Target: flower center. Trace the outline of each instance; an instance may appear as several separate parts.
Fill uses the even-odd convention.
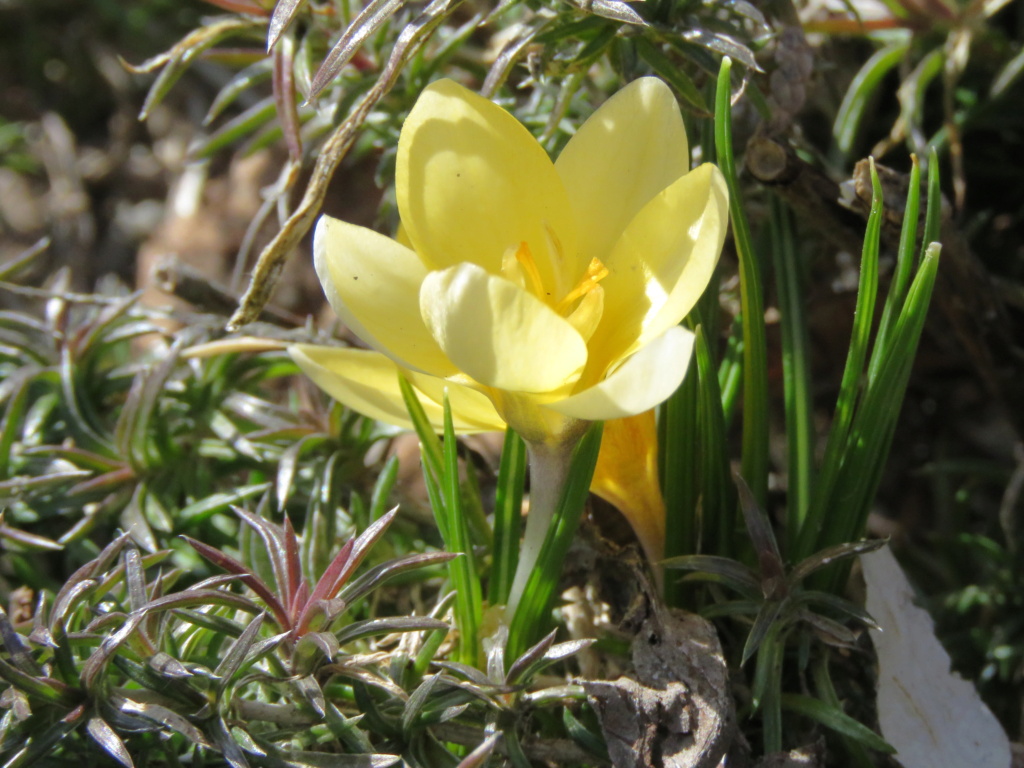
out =
[[[603,314],[604,292],[600,283],[610,272],[598,258],[592,258],[583,275],[575,285],[558,298],[559,289],[549,290],[543,279],[527,242],[523,241],[516,247],[510,247],[503,256],[501,272],[503,276],[529,291],[573,325],[585,341],[589,341]],[[560,243],[550,232],[552,249],[561,261]]]

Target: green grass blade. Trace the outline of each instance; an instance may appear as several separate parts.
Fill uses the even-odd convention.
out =
[[[742,473],[758,502],[763,504],[767,493],[768,457],[768,422],[767,355],[765,337],[763,291],[760,269],[743,206],[733,154],[732,143],[730,96],[731,60],[725,56],[718,77],[715,110],[715,132],[717,161],[729,188],[730,216],[735,244],[740,264],[741,308],[743,319],[743,410]]]
[[[490,577],[488,598],[492,605],[507,603],[518,560],[519,546],[522,524],[522,507],[523,489],[526,467],[526,447],[524,441],[511,429],[507,428],[502,453],[497,482],[492,552],[493,562]]]
[[[825,454],[805,522],[797,537],[797,550],[789,554],[793,562],[803,559],[827,543],[835,543],[834,530],[829,532],[827,527],[837,525],[838,512],[829,506],[834,484],[842,466],[850,427],[861,386],[861,382],[873,321],[877,293],[879,245],[883,204],[880,183],[872,162],[873,198],[864,240],[853,332]]]
[[[831,538],[822,540],[822,544],[829,545],[851,540],[862,535],[871,501],[877,489],[889,450],[920,337],[923,329],[938,268],[940,247],[937,243],[931,246],[911,288],[893,334],[891,352],[881,366],[876,380],[865,393],[862,406],[850,431],[850,455],[844,465],[832,497],[836,521],[835,532]]]
[[[930,244],[940,240],[942,200],[939,171],[939,165],[936,151],[932,149],[929,153],[928,163],[927,194],[926,214],[924,231],[919,259],[923,261]]]
[[[731,333],[727,341],[725,351],[719,367],[718,375],[722,401],[722,408],[727,428],[733,423],[742,388],[742,362],[743,358],[742,317],[737,317]]]
[[[400,376],[399,381],[403,397],[420,441],[425,483],[429,501],[446,549],[463,555],[454,559],[448,564],[449,578],[455,593],[455,616],[460,635],[458,658],[460,662],[476,666],[477,662],[478,629],[482,611],[480,586],[471,557],[468,531],[462,509],[461,492],[459,486],[456,445],[451,424],[450,409],[446,405],[445,420],[446,440],[443,448],[426,416],[415,392],[407,380]]]
[[[760,645],[757,654],[755,675],[751,691],[754,707],[761,710],[763,725],[763,746],[765,754],[771,754],[782,750],[781,682],[785,648],[785,633],[782,628],[782,621],[775,621]]]
[[[417,395],[411,385],[403,376],[399,375],[399,383],[404,402],[409,414],[420,442],[421,458],[428,497],[443,540],[448,543],[451,534],[446,530],[447,517],[440,511],[443,504],[443,495],[439,480],[443,473],[443,465],[441,445],[420,403]]]
[[[444,438],[443,453],[444,461],[443,490],[445,498],[444,511],[447,518],[446,526],[451,535],[451,540],[446,542],[446,548],[451,552],[461,553],[462,557],[455,558],[449,565],[452,582],[456,592],[455,608],[460,635],[459,644],[459,660],[470,665],[477,663],[479,652],[478,631],[482,616],[480,580],[473,553],[459,479],[457,446],[450,406],[446,390],[444,401]]]
[[[795,538],[805,519],[810,502],[813,478],[814,435],[813,422],[813,400],[811,391],[807,318],[803,301],[802,276],[793,230],[792,216],[778,197],[773,195],[770,199],[770,215],[772,248],[781,321],[783,378],[788,460],[787,536]],[[792,542],[787,542],[786,551],[792,550]]]
[[[852,152],[858,129],[867,107],[874,93],[886,75],[903,60],[909,48],[909,43],[901,41],[880,50],[873,55],[856,74],[845,95],[837,114],[833,129],[833,135],[838,149],[844,157]]]
[[[897,255],[896,270],[889,289],[879,326],[869,368],[869,381],[875,378],[882,361],[887,353],[893,325],[904,302],[916,261],[915,255],[920,201],[920,169],[916,156],[912,156],[912,166],[907,200]]]
[[[682,384],[661,407],[661,417],[659,421],[659,458],[662,489],[666,507],[666,527],[665,556],[670,557],[696,553],[697,510],[696,443],[692,437],[696,434],[698,393],[698,378],[688,374]],[[665,585],[665,599],[669,605],[680,605],[682,586],[673,580]]]
[[[713,525],[716,532],[716,541],[712,544],[703,542],[700,551],[709,551],[725,557],[733,556],[736,537],[736,506],[730,472],[725,420],[721,405],[721,395],[718,385],[718,376],[702,326],[697,329],[695,357],[699,382],[698,444],[700,449],[701,505],[702,519],[708,524],[704,527],[710,536]]]
[[[895,749],[873,731],[845,713],[841,709],[809,696],[789,693],[781,695],[780,701],[783,708],[809,718],[842,735],[853,739],[867,747],[886,754],[895,754]]]
[[[374,485],[370,501],[369,516],[368,524],[380,519],[387,510],[387,502],[397,480],[399,468],[399,461],[397,456],[392,456],[386,462]]]
[[[833,707],[841,710],[841,702],[834,688],[829,671],[830,652],[826,652],[820,655],[814,665],[812,671],[815,688],[822,701]],[[855,768],[873,768],[874,762],[861,742],[840,733],[841,739]]]

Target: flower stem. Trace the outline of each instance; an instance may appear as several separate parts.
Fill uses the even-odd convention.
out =
[[[577,439],[559,442],[527,442],[530,474],[530,503],[519,560],[510,592],[506,616],[510,621],[515,613],[530,575],[536,565],[568,478],[572,462],[573,452]]]

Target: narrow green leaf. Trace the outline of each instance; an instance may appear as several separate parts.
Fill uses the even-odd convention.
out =
[[[394,455],[387,460],[376,481],[371,495],[369,509],[369,521],[373,522],[381,518],[386,512],[388,505],[388,500],[398,478],[399,466],[399,458]]]
[[[896,749],[874,732],[841,710],[813,697],[790,693],[784,693],[780,699],[782,707],[814,720],[832,730],[856,740],[869,748],[885,754],[896,754]]]
[[[830,650],[826,647],[812,667],[812,672],[815,688],[820,698],[827,704],[840,711],[842,705],[833,685],[829,671]],[[861,742],[840,733],[840,738],[845,747],[847,752],[853,763],[853,768],[873,768],[877,764],[871,757]]]
[[[741,665],[745,664],[759,650],[770,634],[776,633],[781,611],[784,605],[783,601],[773,600],[766,600],[762,605],[755,618],[754,623],[749,632],[744,645],[741,658]],[[758,671],[762,667],[760,657],[758,663]]]
[[[701,513],[706,526],[701,549],[716,552],[727,557],[735,553],[735,541],[737,532],[736,503],[730,473],[730,462],[721,394],[717,373],[702,325],[696,329],[695,357],[699,382],[698,389],[699,404],[698,433],[701,486]]]
[[[708,108],[702,94],[688,74],[681,68],[680,64],[669,59],[660,46],[642,36],[633,39],[638,53],[651,67],[653,71],[672,86],[678,94],[697,110],[707,114]]]
[[[455,608],[459,632],[459,651],[458,660],[468,664],[476,664],[479,651],[478,642],[479,625],[482,618],[482,599],[480,582],[469,534],[460,485],[457,446],[450,405],[446,390],[444,398],[443,491],[445,499],[442,512],[447,518],[446,526],[451,538],[445,541],[447,550],[463,555],[448,563],[456,596]]]
[[[522,526],[522,503],[526,464],[526,447],[524,441],[510,428],[506,430],[498,473],[494,516],[492,554],[493,559],[489,587],[489,600],[492,605],[501,605],[507,603],[518,560],[520,538]]]
[[[215,96],[202,122],[205,127],[209,125],[244,92],[271,78],[273,61],[268,58],[260,60],[237,73],[232,78]]]
[[[852,336],[833,419],[807,519],[797,538],[798,545],[790,557],[801,560],[826,544],[838,543],[834,529],[841,511],[829,507],[835,483],[843,464],[849,433],[861,387],[861,382],[874,316],[875,301],[877,293],[880,234],[883,206],[881,185],[872,160],[871,170],[873,197],[863,245],[859,283]]]
[[[875,53],[856,74],[847,91],[838,111],[833,128],[833,134],[837,147],[844,157],[852,152],[857,132],[865,111],[874,93],[887,73],[899,64],[905,57],[909,48],[909,42],[901,41],[884,48]]]
[[[728,186],[732,232],[740,264],[741,311],[743,320],[743,408],[742,473],[758,503],[764,504],[767,493],[768,469],[768,427],[767,350],[765,336],[763,287],[758,257],[754,249],[744,208],[733,153],[731,123],[731,60],[726,55],[719,70],[715,109],[715,140],[717,161]]]
[[[923,261],[929,246],[934,242],[938,242],[940,238],[942,205],[942,196],[940,184],[939,166],[937,152],[933,149],[929,152],[928,163],[926,217],[919,260]]]
[[[246,627],[242,634],[234,641],[229,650],[225,653],[215,669],[214,674],[221,679],[217,687],[218,695],[223,694],[229,684],[242,665],[258,636],[266,614],[260,613]]]
[[[850,431],[850,454],[837,481],[833,498],[843,503],[830,502],[836,514],[836,524],[832,539],[822,541],[823,546],[857,538],[863,532],[872,501],[885,466],[903,399],[933,290],[941,248],[938,243],[932,243],[909,291],[907,300],[893,334],[891,353],[880,368],[877,379],[867,391],[855,422]],[[832,585],[838,585],[848,569],[832,571]]]
[[[691,554],[699,550],[697,542],[699,526],[698,510],[697,443],[692,437],[697,433],[699,382],[698,376],[687,375],[680,386],[661,407],[661,417],[658,422],[659,436],[659,472],[666,509],[666,534],[664,552],[668,558]],[[665,600],[670,605],[680,606],[682,601],[681,587],[675,581],[667,581],[665,587]]]
[[[272,483],[266,482],[239,487],[235,491],[215,493],[205,498],[187,505],[180,510],[176,516],[181,528],[189,528],[206,520],[218,513],[226,511],[232,507],[271,489]]]
[[[245,110],[227,122],[208,137],[200,141],[190,149],[191,158],[198,159],[209,158],[221,150],[253,134],[276,117],[277,109],[273,96],[268,96]]]
[[[238,32],[256,27],[257,22],[242,17],[234,16],[224,18],[202,26],[185,37],[165,54],[133,69],[137,71],[147,71],[157,66],[162,66],[162,70],[149,91],[139,115],[140,120],[145,121],[154,109],[163,99],[174,84],[200,54],[225,38]]]
[[[786,418],[787,472],[787,536],[795,541],[786,543],[787,552],[794,548],[796,537],[802,527],[810,504],[813,480],[815,440],[813,417],[813,400],[810,377],[808,324],[804,303],[803,277],[794,235],[792,215],[776,194],[770,196],[771,240],[780,315],[784,401]]]
[[[884,306],[868,371],[869,381],[876,376],[883,359],[887,354],[893,325],[905,301],[908,288],[916,263],[916,246],[920,200],[920,167],[916,156],[911,155],[912,165],[899,245],[897,255],[896,268]]]
[[[785,634],[782,630],[782,622],[774,622],[761,643],[757,657],[757,666],[751,692],[754,707],[761,710],[763,725],[763,750],[765,754],[771,754],[782,750],[782,735],[781,700],[782,671],[785,648]]]
[[[718,577],[725,584],[746,596],[753,598],[763,597],[761,590],[761,583],[758,577],[750,567],[735,560],[725,557],[710,555],[686,555],[667,559],[660,564],[665,568],[707,573]]]

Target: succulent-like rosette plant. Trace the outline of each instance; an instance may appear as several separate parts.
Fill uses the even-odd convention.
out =
[[[447,79],[426,87],[403,126],[397,149],[396,192],[402,227],[398,240],[325,216],[318,223],[313,244],[316,269],[335,313],[373,350],[307,345],[290,346],[292,358],[316,383],[341,402],[379,420],[409,426],[398,378],[400,372],[420,394],[426,414],[440,432],[446,388],[457,432],[514,428],[528,444],[532,474],[531,505],[519,565],[509,600],[513,611],[538,555],[567,476],[572,449],[589,423],[635,416],[664,401],[680,385],[690,361],[694,335],[679,324],[704,292],[720,255],[728,220],[728,192],[722,173],[708,162],[691,171],[688,143],[678,106],[668,86],[656,78],[641,78],[614,95],[583,124],[554,162],[523,125],[499,106]],[[658,526],[645,519],[639,531],[649,551]]]

